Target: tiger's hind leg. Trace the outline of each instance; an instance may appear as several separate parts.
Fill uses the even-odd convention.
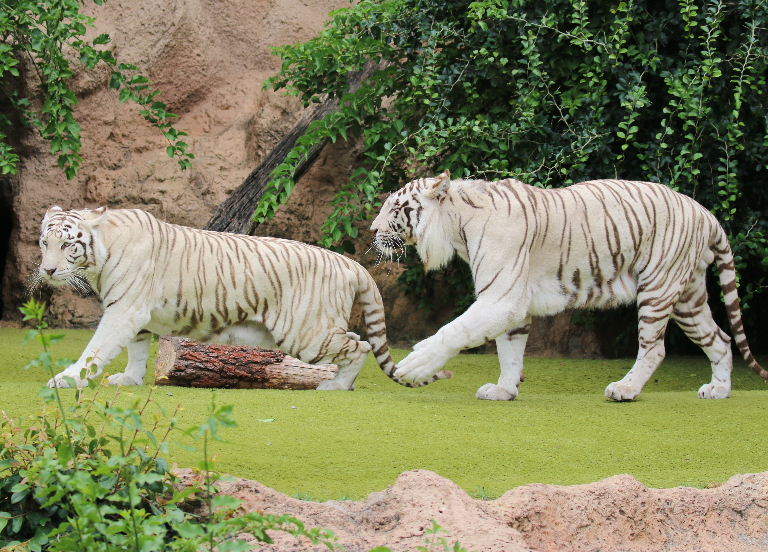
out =
[[[732,354],[730,343],[730,337],[721,330],[714,321],[707,300],[705,277],[704,271],[698,271],[675,306],[672,316],[678,325],[694,343],[700,346],[709,359],[712,367],[712,377],[711,382],[701,386],[698,391],[699,398],[720,399],[729,397],[731,393]]]
[[[638,321],[639,345],[637,358],[632,368],[622,379],[607,386],[605,392],[605,396],[616,401],[630,401],[636,398],[665,357],[664,337],[673,306],[676,302],[679,295],[679,290],[665,290],[663,286],[646,283],[644,287],[654,292],[639,291],[637,299],[638,305]]]
[[[353,390],[355,381],[365,363],[368,354],[371,350],[370,344],[355,333],[338,330],[328,337],[326,351],[320,358],[307,361],[314,363],[329,363],[338,365],[338,373],[333,379],[324,381],[316,388],[320,390]]]
[[[528,317],[521,326],[512,329],[495,339],[501,372],[497,384],[487,383],[480,387],[476,393],[477,398],[483,400],[514,400],[519,394],[519,385],[522,380],[523,370],[523,360],[525,348],[530,328],[530,317]]]

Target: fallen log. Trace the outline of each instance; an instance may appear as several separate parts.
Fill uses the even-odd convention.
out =
[[[258,347],[226,345],[200,342],[185,338],[164,336],[160,340],[155,372],[156,385],[170,385],[187,387],[261,389],[315,389],[322,381],[334,378],[338,370],[336,365],[314,365],[305,363],[278,350],[264,349]]]

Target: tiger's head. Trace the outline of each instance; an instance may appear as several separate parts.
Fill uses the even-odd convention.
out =
[[[408,183],[387,198],[370,228],[376,232],[374,245],[381,254],[390,259],[397,255],[401,255],[406,245],[415,245],[420,256],[427,270],[437,269],[447,264],[454,255],[455,250],[445,230],[440,214],[443,201],[448,192],[451,183],[450,174],[447,170],[437,176],[415,180]]]
[[[81,294],[89,295],[92,291],[87,275],[89,270],[95,267],[95,256],[93,235],[92,231],[94,226],[106,213],[106,208],[75,210],[66,211],[55,205],[47,211],[43,219],[39,244],[41,249],[41,261],[37,272],[33,277],[30,287],[34,289],[42,284],[58,287],[68,284]]]

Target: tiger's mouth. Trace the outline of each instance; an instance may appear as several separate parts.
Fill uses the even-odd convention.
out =
[[[73,269],[64,271],[57,271],[51,275],[41,270],[35,271],[29,279],[27,285],[27,291],[30,296],[37,291],[44,285],[56,288],[67,286],[72,287],[81,297],[86,297],[96,294],[85,274],[85,268],[78,267]]]

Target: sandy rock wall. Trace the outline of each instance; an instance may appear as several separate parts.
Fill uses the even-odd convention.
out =
[[[49,151],[49,144],[30,132],[18,132],[22,162],[18,177],[5,183],[8,198],[0,203],[10,203],[13,229],[2,286],[2,321],[18,319],[16,309],[25,297],[25,281],[39,262],[38,236],[40,220],[50,204],[70,208],[106,206],[144,209],[167,221],[202,228],[220,203],[237,187],[299,118],[301,106],[295,99],[263,89],[264,80],[278,71],[280,60],[270,53],[275,46],[307,40],[321,31],[330,11],[349,5],[347,0],[243,0],[111,0],[103,6],[84,5],[98,23],[90,34],[109,33],[118,59],[139,66],[163,94],[159,97],[179,116],[176,127],[189,133],[186,140],[197,157],[191,170],[183,171],[165,154],[166,140],[138,115],[138,106],[118,103],[116,92],[108,87],[109,70],[105,67],[76,75],[74,88],[80,100],[76,111],[83,128],[83,164],[76,179],[67,182]],[[275,220],[259,228],[258,233],[316,243],[336,187],[348,177],[356,155],[347,143],[327,147]],[[449,307],[436,314],[421,312],[396,283],[401,268],[388,266],[372,269],[385,297],[390,333],[395,341],[408,343],[431,333],[452,314]],[[568,325],[568,316],[538,324],[530,344],[537,353],[592,354],[598,350],[593,336]],[[86,326],[95,324],[101,314],[97,302],[60,290],[48,296],[54,324]],[[373,266],[373,253],[359,259],[367,266]],[[361,241],[373,238],[364,232]]]

